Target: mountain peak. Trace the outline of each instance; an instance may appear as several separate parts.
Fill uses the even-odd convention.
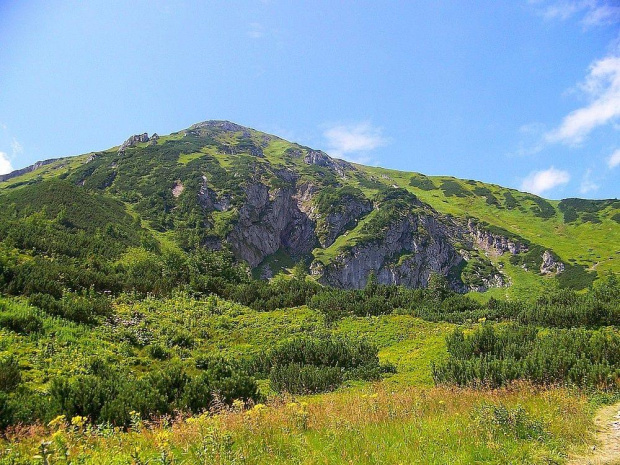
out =
[[[196,123],[189,127],[188,130],[193,130],[205,128],[211,128],[218,129],[229,132],[249,131],[249,128],[240,125],[227,120],[208,120],[202,122]]]

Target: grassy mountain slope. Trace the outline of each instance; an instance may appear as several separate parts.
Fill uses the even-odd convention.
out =
[[[105,208],[88,208],[92,227],[100,223],[115,222],[104,214],[112,198],[124,205],[128,215],[139,218],[143,227],[159,240],[175,247],[188,248],[198,244],[218,247],[222,242],[232,244],[238,258],[247,259],[259,275],[270,275],[301,259],[329,268],[348,253],[358,253],[360,246],[380,241],[402,212],[397,200],[380,201],[398,187],[415,195],[404,202],[409,205],[418,199],[431,210],[421,205],[411,212],[415,221],[422,214],[439,218],[445,225],[453,218],[462,226],[471,218],[484,230],[526,244],[530,252],[513,255],[491,250],[482,250],[476,244],[462,245],[460,238],[449,237],[457,252],[467,257],[466,261],[452,267],[450,272],[469,277],[479,284],[484,276],[499,271],[512,286],[492,289],[488,295],[521,294],[545,281],[539,272],[542,251],[549,250],[566,268],[556,276],[564,286],[582,288],[603,272],[620,270],[620,201],[588,201],[573,199],[555,201],[481,182],[355,165],[329,158],[324,154],[273,136],[227,122],[206,122],[156,140],[136,143],[119,152],[117,148],[59,160],[0,183],[0,202],[21,214],[28,205],[33,212],[55,194],[54,179],[63,179],[71,189],[84,192],[84,199],[97,199]],[[281,243],[256,251],[257,242],[248,242],[241,231],[260,222],[261,215],[269,221],[291,208],[291,203],[254,206],[244,214],[258,216],[243,224],[240,219],[249,202],[248,185],[264,185],[271,199],[279,192],[288,192],[296,204],[316,225],[316,234],[310,230],[306,237],[289,244],[284,236],[308,227],[294,217],[288,226],[258,232],[260,241],[277,239]],[[387,255],[382,266],[392,272],[413,256],[412,250],[401,250]],[[70,216],[76,204],[63,203],[63,211]],[[343,205],[360,206],[356,211],[343,211]],[[53,206],[47,213],[50,217],[59,214]],[[336,217],[336,227],[328,222]]]

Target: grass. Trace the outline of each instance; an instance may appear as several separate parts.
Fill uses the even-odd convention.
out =
[[[11,190],[16,188],[20,188],[28,183],[41,179],[46,179],[59,176],[68,173],[73,169],[84,164],[91,154],[84,154],[79,156],[61,158],[47,165],[45,165],[33,171],[11,179],[5,182],[0,183],[0,191],[5,190]]]
[[[266,404],[243,410],[240,406],[214,414],[188,418],[166,419],[148,424],[137,421],[129,432],[112,431],[83,424],[81,419],[61,419],[51,426],[41,426],[9,432],[2,448],[14,463],[24,463],[41,453],[41,440],[51,441],[45,454],[51,463],[59,463],[63,454],[77,463],[143,463],[286,464],[393,464],[426,463],[430,464],[511,463],[562,463],[570,450],[583,450],[590,440],[591,421],[587,399],[564,389],[537,390],[525,385],[489,392],[468,389],[420,388],[395,389],[380,383],[357,390],[345,390],[325,395],[298,399],[274,397]]]
[[[297,262],[294,258],[284,251],[282,247],[274,253],[268,256],[262,261],[258,267],[254,269],[252,273],[255,278],[259,279],[263,269],[268,266],[274,276],[280,273],[289,274]]]
[[[326,265],[332,262],[333,260],[347,249],[356,245],[358,241],[364,237],[364,226],[371,222],[376,215],[376,211],[373,211],[358,221],[358,222],[354,228],[345,232],[337,237],[335,241],[327,248],[317,248],[313,250],[313,258]]]
[[[238,217],[239,213],[236,209],[232,209],[227,211],[216,211],[212,212],[213,226],[213,231],[216,235],[220,237],[224,237],[231,232],[234,226],[234,222]]]
[[[216,148],[217,147],[207,145],[202,148],[199,152],[187,153],[183,153],[179,155],[178,160],[178,164],[186,165],[190,162],[194,160],[199,159],[207,155],[211,156],[216,157],[220,156]]]
[[[453,324],[428,322],[402,313],[373,317],[347,317],[331,327],[326,326],[323,315],[306,307],[260,312],[214,297],[197,301],[179,293],[172,298],[136,300],[124,295],[115,302],[115,313],[123,322],[139,316],[140,325],[153,341],[164,344],[175,327],[190,332],[192,348],[170,348],[172,356],[190,360],[198,354],[215,353],[235,358],[261,353],[292,335],[328,333],[366,339],[378,346],[381,363],[393,363],[398,371],[378,382],[351,382],[331,393],[293,398],[273,394],[266,379],[260,382],[261,391],[269,397],[263,406],[236,405],[226,411],[215,408],[208,414],[191,417],[164,418],[151,422],[136,421],[128,432],[102,425],[90,425],[81,418],[61,420],[53,424],[11,428],[0,442],[0,463],[32,463],[36,456],[46,456],[49,463],[63,463],[65,454],[73,463],[98,464],[151,463],[277,464],[483,463],[563,463],[570,452],[583,453],[592,443],[592,416],[594,404],[582,393],[563,388],[540,389],[523,383],[496,390],[485,390],[433,387],[430,364],[446,358],[445,336],[454,328]],[[164,362],[149,359],[145,349],[117,342],[126,329],[120,327],[86,327],[43,315],[44,333],[37,338],[0,330],[0,355],[15,354],[24,368],[25,382],[44,392],[48,381],[59,373],[79,374],[84,371],[85,363],[93,354],[133,366],[137,372]],[[46,451],[39,449],[42,441],[49,441]],[[15,299],[3,299],[19,306]]]
[[[455,326],[447,323],[432,323],[406,315],[393,314],[376,317],[363,318],[359,317],[350,317],[340,321],[335,330],[337,334],[347,335],[364,338],[372,342],[380,349],[379,358],[382,363],[392,363],[398,369],[396,374],[386,379],[386,383],[393,385],[398,385],[433,386],[430,367],[432,362],[442,361],[447,355],[445,340],[445,335],[451,331]]]

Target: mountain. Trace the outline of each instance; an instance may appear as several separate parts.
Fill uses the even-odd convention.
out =
[[[620,271],[620,200],[567,199],[556,201],[482,182],[369,167],[332,158],[328,154],[226,121],[207,121],[167,136],[140,134],[109,150],[45,161],[0,177],[0,200],[3,237],[13,238],[5,245],[27,255],[31,248],[42,248],[51,254],[62,253],[75,241],[88,241],[90,254],[118,261],[128,249],[229,249],[239,261],[247,262],[256,277],[269,278],[301,261],[318,282],[341,288],[363,288],[372,273],[379,283],[425,288],[433,272],[445,276],[451,288],[461,292],[489,290],[489,295],[526,292],[553,278],[563,287],[584,288],[605,271]],[[48,221],[68,235],[53,245],[21,241],[14,230]]]

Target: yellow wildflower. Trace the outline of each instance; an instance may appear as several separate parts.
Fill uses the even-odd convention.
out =
[[[170,432],[169,432],[165,430],[161,430],[156,434],[155,441],[156,445],[160,448],[167,448],[169,444]]]
[[[80,415],[73,417],[71,420],[71,424],[79,428],[83,427],[87,420],[87,418],[82,416],[78,416]]]
[[[49,422],[48,425],[50,427],[62,426],[64,424],[66,417],[65,415],[59,415]]]
[[[233,410],[238,411],[244,410],[243,409],[245,405],[244,402],[240,399],[235,399],[232,404],[232,406]]]

